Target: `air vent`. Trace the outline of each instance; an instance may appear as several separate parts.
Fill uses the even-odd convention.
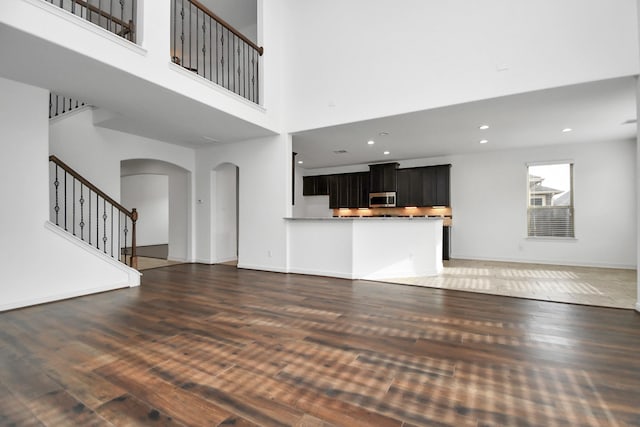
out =
[[[348,153],[348,151],[343,149],[339,149],[341,150],[334,150],[333,153],[336,154],[344,154]]]

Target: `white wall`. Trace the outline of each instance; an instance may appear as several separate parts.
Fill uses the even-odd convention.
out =
[[[133,174],[151,173],[169,175],[169,197],[171,201],[169,210],[170,226],[169,242],[170,240],[169,258],[179,260],[191,260],[193,256],[194,233],[193,226],[194,220],[192,176],[195,170],[195,153],[192,149],[99,127],[93,125],[91,109],[87,109],[74,115],[57,119],[51,122],[50,131],[50,151],[116,200],[121,200],[120,189],[121,164],[122,160],[141,159],[164,162],[176,166],[172,167],[157,166],[129,172]]]
[[[0,168],[5,179],[0,180],[0,196],[10,204],[0,210],[0,222],[2,241],[0,248],[0,310],[4,310],[74,296],[139,284],[139,276],[131,275],[131,270],[124,266],[115,266],[99,255],[87,250],[85,243],[75,244],[59,236],[45,225],[49,217],[48,114],[48,91],[0,78],[0,138],[3,154],[0,158]]]
[[[197,151],[196,199],[202,201],[197,204],[196,212],[198,233],[197,246],[197,258],[198,262],[213,263],[223,260],[216,252],[215,237],[218,231],[215,216],[216,189],[212,185],[211,172],[224,162],[239,166],[239,225],[238,266],[273,271],[286,271],[286,229],[283,217],[291,216],[291,137],[284,135],[277,136],[201,149]]]
[[[312,1],[288,0],[285,12],[285,65],[287,130],[291,132],[426,109],[504,95],[622,76],[637,74],[639,69],[636,0],[487,0],[481,1],[455,0],[441,1],[407,0],[400,2],[389,0],[340,0]]]
[[[122,176],[121,181],[121,204],[128,208],[136,208],[139,215],[136,231],[137,245],[140,246],[169,244],[168,234],[169,226],[169,177],[165,175],[153,175],[140,175]]]
[[[636,145],[634,140],[588,144],[538,147],[529,149],[498,151],[436,158],[399,161],[401,168],[451,163],[451,203],[453,220],[451,250],[451,258],[529,262],[632,268],[636,267],[636,200],[635,177]],[[526,163],[533,162],[564,161],[574,161],[575,240],[526,239],[527,177]],[[356,165],[348,167],[308,170],[309,175],[349,172],[367,170],[367,165]],[[305,197],[306,206],[315,197]]]
[[[237,209],[238,195],[237,190],[238,168],[234,165],[226,163],[216,167],[212,174],[212,188],[214,191],[211,197],[215,200],[215,211],[212,220],[215,224],[215,239],[216,254],[218,262],[237,260],[238,249],[237,244],[237,223],[238,219],[237,214]]]

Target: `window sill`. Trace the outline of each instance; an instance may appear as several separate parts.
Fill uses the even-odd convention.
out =
[[[577,242],[578,240],[577,238],[573,237],[560,237],[546,236],[544,237],[526,237],[523,239],[530,241],[546,241],[565,242]]]

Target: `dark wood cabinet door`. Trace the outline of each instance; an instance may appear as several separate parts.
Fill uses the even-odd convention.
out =
[[[431,205],[440,206],[450,206],[450,169],[451,165],[441,165],[434,167],[435,171],[434,199],[434,203]]]
[[[370,165],[370,192],[393,192],[397,190],[396,181],[396,175],[398,163],[390,163],[384,164]]]
[[[421,191],[422,195],[422,206],[432,206],[435,204],[436,196],[436,175],[434,167],[426,167],[421,169],[422,183],[422,187]]]
[[[410,186],[409,169],[401,169],[397,171],[397,184],[396,207],[405,207],[410,206]]]
[[[329,205],[330,209],[334,209],[339,208],[339,198],[338,200],[339,190],[338,192],[339,184],[338,175],[329,175],[327,179],[329,191]]]
[[[369,208],[369,172],[355,173],[354,191],[353,194],[353,207],[362,208]]]
[[[304,176],[303,179],[303,196],[309,196],[316,195],[315,192],[316,177],[314,176]]]
[[[303,196],[329,195],[328,175],[319,175],[317,176],[307,176],[303,177]]]

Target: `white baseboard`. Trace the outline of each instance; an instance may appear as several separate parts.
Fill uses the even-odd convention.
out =
[[[288,271],[284,268],[273,267],[269,266],[264,266],[245,264],[241,264],[239,263],[236,268],[245,269],[263,271],[275,272],[282,273],[287,273],[290,271]]]
[[[234,261],[236,261],[239,259],[236,257],[228,257],[226,258],[222,258],[214,261],[213,263],[222,263]]]
[[[111,284],[103,286],[72,291],[36,298],[24,300],[7,304],[0,304],[0,312],[10,310],[41,304],[72,298],[103,292],[130,287],[129,283],[122,283],[120,284]]]
[[[287,272],[294,274],[310,275],[319,276],[332,277],[351,280],[354,280],[355,278],[353,274],[340,272],[321,270],[317,270],[301,269],[292,268]]]
[[[539,259],[522,259],[507,257],[479,257],[470,255],[458,254],[451,254],[451,259],[454,260],[490,261],[499,262],[507,262],[529,264],[557,265],[566,266],[587,267],[621,269],[631,269],[635,270],[637,266],[635,265],[620,264],[598,263],[574,261],[549,260]]]

